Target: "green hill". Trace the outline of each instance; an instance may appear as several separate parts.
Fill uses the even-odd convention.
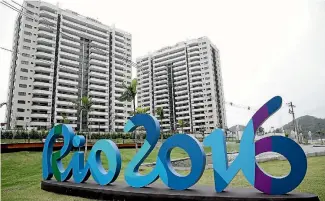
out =
[[[313,116],[305,115],[306,116],[302,116],[296,119],[297,125],[298,123],[298,128],[299,132],[301,132],[305,134],[309,132],[310,131],[313,133],[315,133],[321,130],[321,131],[325,131],[325,119],[317,118]],[[289,132],[294,129],[293,124],[293,122],[292,121],[287,124],[283,126],[283,128],[285,131],[289,131]]]

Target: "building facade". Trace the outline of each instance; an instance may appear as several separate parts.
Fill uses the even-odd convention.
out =
[[[6,116],[8,129],[13,128],[28,128],[47,129],[56,124],[66,121],[77,130],[89,128],[93,131],[123,131],[124,124],[132,109],[131,103],[117,101],[124,90],[122,85],[131,83],[131,35],[124,31],[105,25],[98,21],[69,10],[65,10],[48,3],[37,1],[25,1],[22,8],[23,13],[18,15],[15,26],[12,59],[10,74]],[[78,114],[74,103],[85,96],[92,99],[93,105],[89,113]]]
[[[207,37],[203,37],[197,39],[178,43],[173,46],[164,48],[137,59],[138,94],[137,99],[138,107],[150,107],[150,113],[159,118],[156,114],[156,109],[162,106],[164,113],[164,119],[160,122],[161,126],[164,131],[170,131],[181,130],[178,120],[183,120],[184,124],[184,132],[195,133],[204,131],[209,132],[218,127],[225,128],[227,124],[226,119],[224,98],[223,85],[220,64],[219,50],[211,42]]]

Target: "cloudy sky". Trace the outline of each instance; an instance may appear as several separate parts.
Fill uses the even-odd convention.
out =
[[[108,25],[113,25],[132,34],[132,43],[133,59],[165,46],[189,39],[206,36],[219,48],[221,55],[221,63],[226,101],[257,108],[274,96],[278,95],[282,96],[284,103],[281,109],[263,125],[267,128],[281,126],[291,120],[286,102],[292,101],[296,106],[296,115],[301,116],[307,114],[325,118],[325,0],[267,0],[263,1],[259,0],[232,1],[228,0],[195,1],[183,0],[146,1],[104,0],[100,1],[78,0],[48,0],[49,3],[58,4],[61,8],[73,10],[80,14],[94,18]],[[11,49],[13,37],[14,21],[17,13],[0,4],[0,46]],[[8,81],[11,54],[0,49],[0,101],[3,102],[7,100]],[[253,112],[243,109],[226,106],[228,126],[236,124],[246,124]],[[0,121],[3,122],[5,118],[5,106],[0,111]],[[22,0],[16,1],[22,4]]]

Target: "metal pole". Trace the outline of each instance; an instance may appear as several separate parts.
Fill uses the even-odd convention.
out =
[[[80,106],[82,105],[83,89],[83,74],[84,58],[84,40],[82,40],[82,57],[81,72],[81,91],[80,98],[81,96],[80,102]],[[80,125],[79,132],[82,132],[82,114],[83,110],[80,110]]]

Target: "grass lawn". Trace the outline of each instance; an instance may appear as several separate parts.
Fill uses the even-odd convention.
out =
[[[41,152],[18,152],[14,153],[7,153],[1,154],[1,192],[2,200],[60,200],[64,201],[79,200],[87,200],[77,197],[75,197],[60,195],[44,191],[40,189],[41,173]],[[325,200],[325,180],[324,176],[325,168],[325,156],[319,157],[308,158],[308,172],[302,184],[296,189],[297,191],[314,193],[320,196],[320,200]],[[265,171],[274,175],[285,175],[290,169],[289,163],[286,161],[274,161],[261,164]],[[123,161],[122,170],[118,179],[119,181],[123,181],[123,169],[136,152],[132,149],[121,149],[121,153]],[[202,184],[214,185],[213,178],[213,170],[206,170],[199,183]],[[250,186],[240,172],[232,182],[230,186],[235,186],[250,187]],[[172,152],[172,158],[180,158],[188,156],[180,149],[174,149]],[[157,154],[157,149],[155,149],[145,162],[154,162]],[[107,161],[103,159],[103,166],[107,165]],[[211,150],[207,149],[204,151],[208,152]],[[151,170],[146,168],[145,172]],[[65,161],[69,161],[69,156]]]

